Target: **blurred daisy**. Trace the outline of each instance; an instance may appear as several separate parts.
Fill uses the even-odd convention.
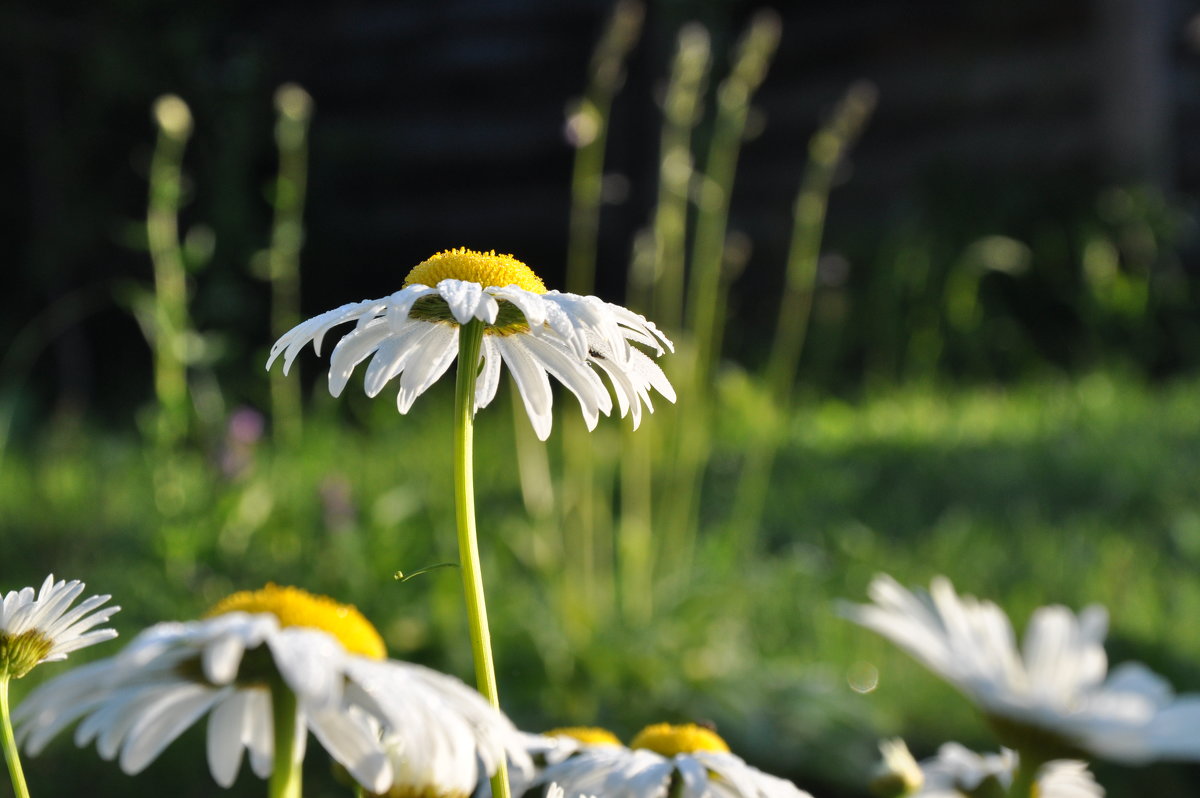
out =
[[[294,588],[269,585],[260,591],[234,593],[214,606],[203,621],[158,624],[142,632],[117,656],[81,667],[34,690],[17,710],[19,740],[28,752],[35,755],[59,732],[79,720],[74,736],[77,746],[94,742],[103,759],[116,759],[127,774],[139,773],[185,730],[208,714],[207,757],[212,776],[224,788],[234,783],[246,750],[253,770],[261,779],[271,776],[276,764],[273,703],[294,696],[297,737],[293,767],[302,760],[308,730],[358,783],[377,794],[408,790],[405,794],[461,795],[442,788],[459,783],[460,773],[448,771],[465,761],[491,763],[504,754],[509,737],[517,734],[506,719],[463,683],[420,666],[388,660],[383,641],[372,625],[353,607]],[[420,766],[408,767],[411,757],[421,757]]]
[[[1010,749],[1004,749],[998,754],[980,755],[956,743],[946,743],[940,747],[937,756],[920,763],[924,785],[918,792],[907,793],[915,798],[964,798],[965,796],[1007,794],[1013,782],[1014,771],[1018,765],[1018,755]],[[1036,779],[1036,795],[1040,798],[1103,798],[1105,791],[1095,781],[1084,762],[1069,760],[1054,760],[1040,767]],[[989,781],[995,786],[986,786]]]
[[[539,774],[547,767],[561,762],[586,747],[594,746],[623,748],[619,739],[610,731],[596,727],[562,727],[539,734],[520,732],[520,742],[524,757],[510,759],[507,766],[512,796],[520,796],[526,793],[534,783],[540,783]],[[475,798],[491,798],[490,786],[485,784],[480,794]]]
[[[372,357],[363,381],[367,396],[375,397],[391,379],[399,377],[398,409],[402,413],[447,370],[458,354],[459,328],[476,319],[484,324],[480,371],[475,394],[474,409],[486,407],[495,396],[502,362],[511,372],[537,435],[545,441],[552,425],[549,374],[575,394],[589,429],[594,428],[600,413],[610,414],[613,402],[598,373],[603,372],[611,383],[621,415],[631,414],[635,428],[640,423],[642,404],[652,413],[651,388],[673,403],[676,394],[658,365],[632,343],[646,347],[658,355],[672,349],[671,341],[649,321],[630,310],[594,297],[549,291],[531,268],[511,256],[456,249],[441,252],[412,268],[400,290],[387,297],[344,305],[305,321],[280,337],[272,347],[267,368],[282,354],[285,374],[305,344],[311,341],[318,354],[325,334],[333,327],[353,321],[356,327],[340,339],[330,358],[329,387],[334,397],[341,394],[356,366]]]
[[[897,738],[879,742],[881,760],[870,783],[872,793],[887,798],[894,798],[913,795],[924,783],[924,774],[902,739]]]
[[[70,652],[117,637],[114,629],[94,629],[120,610],[119,606],[100,607],[110,599],[109,595],[91,596],[70,610],[70,605],[82,592],[85,585],[77,580],[56,582],[51,573],[37,592],[31,587],[7,593],[0,604],[0,679],[20,678],[38,664],[65,659]]]
[[[956,594],[948,579],[935,578],[928,593],[912,593],[887,576],[877,576],[868,589],[874,604],[849,606],[844,610],[851,619],[885,636],[964,693],[981,708],[1005,744],[1024,751],[1036,750],[1045,759],[1071,758],[1086,753],[1133,765],[1161,758],[1200,759],[1200,696],[1173,697],[1170,686],[1160,677],[1138,663],[1124,664],[1108,675],[1103,641],[1108,623],[1105,609],[1093,605],[1077,615],[1061,605],[1039,608],[1031,619],[1020,652],[1009,619],[995,604]]]
[[[576,752],[547,767],[538,778],[539,783],[559,785],[569,798],[581,795],[594,795],[612,798],[663,798],[671,789],[673,798],[812,798],[788,781],[771,776],[751,767],[730,752],[724,741],[713,732],[700,726],[657,724],[641,731],[628,748],[607,743],[581,745]]]

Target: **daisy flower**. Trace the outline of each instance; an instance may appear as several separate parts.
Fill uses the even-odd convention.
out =
[[[924,776],[920,767],[901,738],[880,741],[879,745],[881,761],[877,766],[870,784],[871,792],[876,795],[897,797],[913,795],[924,784]]]
[[[15,795],[24,798],[29,795],[12,727],[9,694],[10,679],[22,677],[40,663],[62,660],[71,652],[118,636],[115,630],[93,628],[105,622],[121,608],[116,606],[102,607],[111,597],[107,595],[90,597],[71,610],[70,605],[83,592],[84,584],[76,580],[56,582],[52,574],[46,577],[38,592],[29,587],[6,593],[0,603],[0,742]]]
[[[341,338],[330,357],[329,390],[339,396],[357,365],[371,357],[363,382],[367,396],[375,397],[393,378],[399,378],[398,410],[405,414],[417,398],[448,370],[459,352],[459,328],[475,320],[483,324],[481,367],[474,395],[474,409],[486,407],[496,395],[502,362],[512,375],[537,436],[545,441],[552,426],[550,376],[565,385],[577,398],[589,430],[613,408],[612,400],[599,375],[603,373],[611,384],[621,416],[631,415],[635,429],[640,421],[643,404],[652,413],[651,388],[674,403],[676,393],[658,365],[634,344],[649,348],[656,356],[673,349],[671,341],[643,316],[595,297],[548,291],[540,278],[524,263],[510,256],[459,249],[440,252],[411,269],[400,290],[384,298],[347,304],[307,320],[281,336],[272,347],[267,368],[282,354],[286,374],[302,348],[311,341],[318,354],[324,337],[334,326],[355,321],[355,328]]]
[[[1046,759],[1074,758],[1086,753],[1133,765],[1164,758],[1200,760],[1200,695],[1175,698],[1168,683],[1139,663],[1126,663],[1109,673],[1103,644],[1108,618],[1103,607],[1091,606],[1077,615],[1063,606],[1040,607],[1032,617],[1019,651],[1009,619],[994,603],[958,595],[946,578],[935,578],[928,593],[912,593],[887,576],[877,576],[868,589],[874,604],[846,606],[845,612],[852,620],[885,636],[951,684],[979,706],[1003,742],[1026,753],[1035,751]]]
[[[980,794],[988,795],[1008,792],[1012,785],[1018,762],[1018,755],[1010,749],[1003,749],[997,754],[980,755],[956,743],[946,743],[940,747],[937,756],[920,763],[924,784],[920,790],[908,794],[915,798],[959,798]],[[1040,798],[1103,798],[1105,791],[1096,781],[1083,762],[1071,760],[1054,760],[1043,765],[1036,775],[1036,795]],[[983,785],[990,780],[995,786],[989,790]]]
[[[460,681],[420,666],[387,659],[384,642],[373,626],[353,607],[294,588],[269,585],[260,591],[235,593],[215,605],[204,619],[185,623],[161,623],[144,630],[117,656],[81,667],[34,690],[18,708],[18,738],[28,752],[35,755],[58,733],[78,721],[74,736],[77,745],[95,744],[103,759],[116,759],[127,774],[139,773],[188,728],[207,715],[207,759],[214,781],[226,788],[234,782],[246,751],[252,771],[261,778],[277,778],[280,770],[298,771],[308,731],[362,786],[379,795],[395,789],[409,794],[466,795],[446,788],[460,785],[462,762],[482,762],[485,770],[516,745],[516,732],[506,718]],[[294,724],[278,720],[280,706],[295,704]],[[294,736],[290,762],[276,738]]]
[[[110,619],[121,607],[115,606],[100,608],[112,597],[108,595],[91,596],[72,609],[68,609],[86,586],[78,580],[56,582],[52,574],[45,579],[37,593],[31,586],[7,593],[0,604],[0,679],[20,678],[37,665],[46,662],[64,660],[70,652],[116,637],[116,630],[94,628]]]
[[[617,798],[661,798],[669,793],[678,798],[812,798],[788,781],[768,775],[750,766],[730,752],[725,742],[711,730],[695,725],[656,724],[641,731],[628,748],[608,742],[581,745],[576,752],[556,763],[548,765],[538,778],[537,783],[556,784],[567,796],[596,795]]]

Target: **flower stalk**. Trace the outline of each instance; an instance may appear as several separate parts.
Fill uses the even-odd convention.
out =
[[[302,748],[303,738],[297,731],[297,700],[295,694],[278,679],[271,687],[271,696],[274,738],[274,764],[268,787],[268,798],[302,798]]]
[[[475,521],[473,475],[473,422],[475,391],[479,369],[484,325],[477,319],[473,319],[460,327],[456,379],[454,433],[454,468],[456,525],[469,629],[478,689],[493,706],[499,708],[499,702],[486,608]],[[492,794],[498,798],[510,798],[506,763],[501,759],[492,780]]]
[[[0,678],[0,728],[5,758],[16,798],[30,798],[19,756],[11,721],[9,697],[9,678],[7,674]]]

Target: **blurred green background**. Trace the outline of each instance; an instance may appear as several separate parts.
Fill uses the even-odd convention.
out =
[[[452,245],[514,252],[554,286],[626,304],[658,322],[679,346],[663,363],[679,392],[636,431],[612,418],[590,434],[564,395],[549,443],[538,444],[507,388],[477,420],[478,514],[503,704],[522,728],[606,724],[626,739],[651,721],[712,720],[739,755],[822,796],[862,796],[879,736],[903,734],[920,756],[947,740],[995,748],[970,706],[903,655],[833,614],[834,600],[858,600],[877,571],[916,585],[946,573],[962,591],[998,600],[1019,626],[1042,603],[1109,606],[1112,660],[1143,659],[1185,691],[1199,688],[1200,543],[1200,322],[1194,204],[1200,164],[1185,145],[1198,129],[1194,7],[1167,1],[811,4],[548,2],[337,5],[123,2],[46,8],[25,3],[0,10],[0,50],[17,83],[0,100],[11,123],[0,135],[13,190],[0,199],[14,228],[0,316],[0,590],[38,583],[49,570],[115,596],[123,640],[155,621],[193,617],[228,592],[277,580],[355,603],[381,628],[392,654],[469,678],[471,668],[458,570],[443,567],[398,583],[391,575],[454,560],[448,380],[399,417],[386,397],[327,396],[321,361],[306,352],[289,379],[262,371],[270,341],[295,321],[348,301],[391,293],[414,263]],[[66,740],[26,765],[34,794],[213,793],[196,729],[135,782]],[[1122,769],[1095,764],[1110,794],[1191,795],[1200,777],[1191,764]],[[309,795],[343,794],[312,755]],[[70,664],[45,666],[15,686],[19,695]],[[263,787],[245,772],[230,794],[257,794]],[[113,654],[120,640],[71,659]]]

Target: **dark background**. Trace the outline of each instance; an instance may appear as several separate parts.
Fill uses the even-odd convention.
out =
[[[0,115],[8,260],[0,302],[0,343],[44,325],[28,386],[36,407],[92,410],[119,424],[149,394],[149,352],[122,299],[122,284],[149,282],[150,265],[142,244],[147,168],[154,135],[149,108],[158,95],[174,91],[191,105],[196,128],[184,162],[191,182],[182,228],[203,223],[215,232],[214,260],[195,282],[195,327],[223,336],[222,380],[226,390],[255,400],[262,383],[238,377],[268,341],[266,285],[250,276],[250,260],[267,242],[271,212],[266,191],[275,169],[272,94],[283,81],[297,81],[315,98],[306,243],[302,257],[304,313],[394,290],[413,263],[453,245],[514,252],[557,286],[563,274],[572,152],[563,135],[564,108],[585,86],[588,58],[610,10],[608,2],[580,0],[304,3],[126,2],[5,5],[0,12]],[[951,356],[943,366],[951,374],[1007,378],[1024,372],[1033,359],[1060,368],[1085,368],[1115,349],[1153,377],[1195,365],[1194,254],[1190,209],[1200,170],[1193,142],[1200,130],[1195,4],[1173,0],[980,0],[966,3],[862,0],[848,3],[777,3],[784,37],[756,106],[732,201],[732,227],[750,237],[753,255],[734,289],[733,357],[752,361],[774,307],[807,140],[848,84],[865,77],[879,88],[879,107],[834,193],[825,247],[839,256],[831,281],[853,299],[893,290],[878,280],[897,241],[928,232],[933,260],[950,261],[979,235],[1002,234],[1030,243],[1036,257],[1032,277],[997,281],[984,295],[1019,323],[1022,355],[995,353],[974,371]],[[730,46],[760,3],[725,0],[689,2],[649,2],[645,29],[614,107],[607,162],[621,194],[604,209],[599,250],[598,293],[620,299],[633,235],[649,221],[656,190],[660,94],[679,25],[697,19],[713,33],[716,79],[725,74]],[[1190,278],[1167,290],[1179,302],[1129,328],[1088,335],[1069,294],[1077,289],[1078,227],[1101,219],[1096,197],[1115,184],[1150,188],[1150,220],[1173,270]],[[853,384],[869,371],[878,341],[843,331],[821,361],[826,385]],[[870,307],[861,300],[836,321],[848,330]],[[72,310],[59,325],[46,322],[65,307]]]

